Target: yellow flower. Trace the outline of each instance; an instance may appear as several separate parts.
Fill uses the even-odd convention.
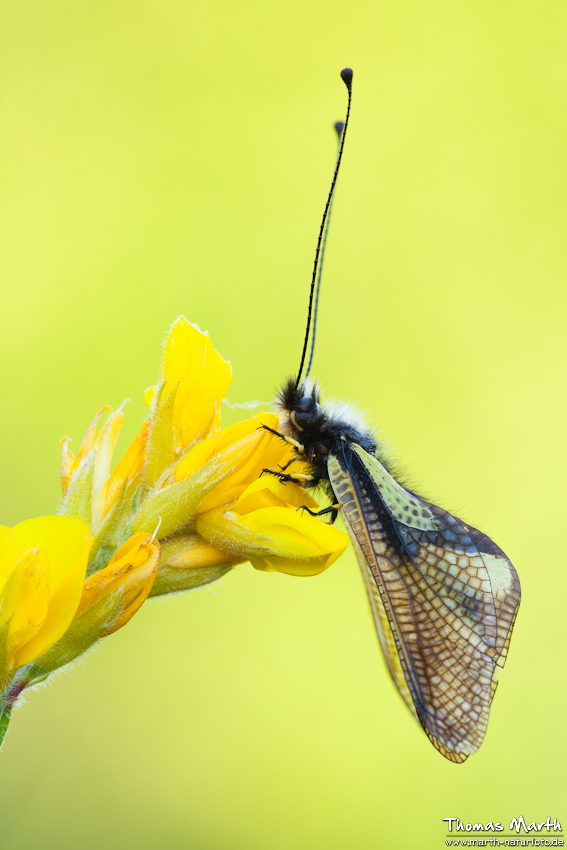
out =
[[[263,470],[283,471],[304,477],[309,470],[294,447],[279,435],[279,417],[265,412],[220,430],[220,404],[232,380],[231,367],[214,348],[208,336],[181,316],[172,326],[163,353],[159,382],[146,393],[151,415],[112,472],[112,458],[123,424],[122,409],[111,412],[97,434],[99,418],[111,409],[101,407],[89,427],[75,457],[66,438],[62,440],[61,467],[62,503],[59,515],[26,521],[12,529],[0,526],[0,745],[7,728],[12,710],[24,689],[46,679],[52,672],[77,658],[97,641],[125,626],[148,597],[199,587],[215,580],[248,559],[257,570],[301,576],[316,575],[329,567],[345,549],[349,538],[341,531],[300,510],[317,510],[318,504],[296,483],[283,483]]]
[[[130,538],[115,553],[106,567],[87,577],[78,589],[80,594],[75,594],[71,621],[53,645],[45,643],[34,652],[34,657],[24,659],[32,662],[4,681],[4,693],[0,687],[0,714],[10,712],[21,691],[26,687],[44,679],[55,670],[74,660],[100,639],[123,627],[140,608],[151,590],[158,568],[160,549],[147,534],[138,534]]]
[[[224,476],[222,482],[213,489],[199,505],[198,512],[203,512],[235,501],[253,481],[259,477],[263,470],[284,466],[294,453],[290,445],[262,427],[266,425],[273,430],[279,430],[279,419],[275,414],[261,413],[253,417],[223,429],[218,436],[209,437],[198,444],[188,452],[175,468],[175,480],[179,481],[190,476],[210,462],[216,462],[223,470],[229,470]]]
[[[93,590],[105,588],[123,553],[115,551],[127,536],[146,540],[155,533],[163,546],[158,574],[148,585],[146,594],[156,595],[197,586],[218,578],[235,565],[249,559],[256,568],[310,576],[327,568],[345,548],[346,536],[320,520],[296,512],[299,507],[319,507],[302,488],[292,483],[284,485],[272,476],[262,474],[264,469],[302,474],[309,472],[292,446],[272,431],[279,431],[279,416],[265,412],[220,430],[220,405],[232,379],[231,367],[214,348],[208,336],[181,316],[173,323],[164,348],[158,384],[145,393],[151,410],[149,419],[111,475],[111,458],[122,424],[122,411],[113,412],[96,436],[98,418],[107,408],[100,410],[88,430],[75,459],[64,439],[62,460],[63,514],[81,518],[91,526],[95,537],[89,570],[92,601],[81,606],[79,620],[84,624],[82,641],[95,629],[107,633],[93,613],[87,630],[87,611],[100,606],[101,616],[111,616]]]
[[[132,526],[134,531],[153,531],[160,521],[159,540],[181,530],[200,513],[234,502],[243,493],[247,486],[260,476],[264,468],[277,468],[284,465],[293,453],[291,446],[260,426],[265,424],[276,430],[279,423],[277,415],[264,413],[223,429],[218,435],[209,437],[199,442],[179,461],[162,487],[157,487],[150,493],[141,506]]]
[[[134,535],[117,550],[106,567],[91,576],[85,581],[81,598],[74,619],[81,618],[103,601],[114,595],[118,595],[118,615],[111,624],[101,629],[98,638],[112,633],[123,627],[139,609],[150,593],[157,572],[160,555],[160,546],[152,542],[149,534],[140,533]]]
[[[67,630],[75,614],[81,596],[89,552],[92,542],[89,528],[80,519],[60,516],[47,516],[25,521],[11,529],[0,525],[0,653],[3,662],[0,675],[4,675],[39,657],[54,645]]]
[[[292,483],[282,484],[272,476],[265,476],[249,486],[229,511],[217,508],[202,514],[197,518],[197,532],[205,539],[222,550],[230,553],[234,556],[249,560],[256,569],[271,572],[276,571],[297,576],[317,575],[327,569],[344,551],[348,543],[348,536],[338,529],[298,509],[304,506],[314,509],[318,506],[301,487]]]

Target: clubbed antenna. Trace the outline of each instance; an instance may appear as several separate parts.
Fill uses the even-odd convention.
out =
[[[353,72],[351,68],[344,68],[341,72],[341,77],[348,90],[348,100],[346,116],[340,139],[338,157],[329,193],[325,207],[320,227],[317,243],[310,290],[307,324],[305,337],[301,360],[296,382],[296,387],[300,384],[309,341],[314,297],[317,278],[317,273],[323,238],[341,162],[351,106]],[[311,365],[314,348],[314,336],[310,361]]]
[[[304,380],[306,381],[309,376],[314,357],[318,313],[321,282],[327,241],[334,199],[334,192],[329,206],[323,237],[319,261],[317,281],[315,293],[315,301],[313,313],[310,354]],[[344,129],[344,122],[338,121],[333,125],[338,137],[338,146],[340,147],[342,137]]]

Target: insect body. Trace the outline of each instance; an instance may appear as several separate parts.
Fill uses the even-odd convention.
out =
[[[342,514],[361,568],[379,638],[389,672],[410,711],[419,720],[432,744],[448,759],[459,764],[478,749],[484,737],[499,670],[504,664],[520,599],[520,586],[516,571],[502,550],[486,535],[402,486],[390,472],[384,451],[360,416],[346,406],[338,407],[321,402],[316,385],[308,379],[314,348],[314,334],[306,377],[301,378],[309,338],[313,296],[319,294],[320,273],[315,287],[320,245],[325,243],[327,218],[338,173],[350,111],[352,70],[340,72],[349,92],[349,104],[336,167],[321,226],[312,278],[307,329],[298,377],[289,380],[277,397],[282,436],[296,447],[297,459],[307,464],[308,474],[294,475],[293,468],[277,473],[283,481],[292,480],[307,487],[324,486],[333,504],[319,513]]]
[[[311,486],[325,484],[336,509],[341,511],[361,568],[382,650],[390,673],[404,701],[422,725],[433,745],[449,760],[460,763],[479,748],[485,734],[491,702],[497,685],[496,674],[504,663],[520,598],[520,587],[516,571],[503,552],[486,535],[404,488],[388,471],[379,444],[346,409],[341,418],[332,408],[320,403],[317,388],[296,387],[292,378],[279,395],[282,431],[302,445],[301,459],[311,464]]]

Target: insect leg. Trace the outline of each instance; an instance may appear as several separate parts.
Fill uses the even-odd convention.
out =
[[[332,524],[336,521],[340,507],[340,504],[334,504],[318,511],[313,511],[306,506],[302,506],[297,510],[305,511],[314,517],[320,517],[326,515],[330,513],[331,517],[330,524]]]
[[[267,431],[271,433],[293,446],[297,450],[299,454],[304,454],[304,446],[294,439],[275,430],[266,425],[262,425],[258,430],[262,429]]]
[[[299,484],[303,482],[314,480],[314,476],[300,473],[293,474],[289,474],[282,472],[280,472],[266,468],[263,468],[261,475],[265,473],[272,475],[278,478],[281,483],[287,483],[289,482]]]
[[[289,466],[295,462],[297,462],[298,458],[294,456],[283,466],[279,465],[280,469],[281,472],[285,472],[289,467]]]

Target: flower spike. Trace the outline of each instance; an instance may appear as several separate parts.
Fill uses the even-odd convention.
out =
[[[215,350],[208,335],[181,316],[172,325],[164,348],[158,384],[145,393],[151,411],[140,431],[112,471],[113,456],[123,424],[123,412],[102,406],[89,426],[75,458],[66,436],[61,442],[61,479],[63,498],[59,515],[28,520],[11,529],[0,527],[0,744],[7,729],[12,709],[23,690],[39,682],[129,622],[148,598],[205,586],[247,560],[258,570],[300,576],[316,575],[331,566],[348,543],[344,533],[297,509],[317,510],[318,504],[296,484],[279,482],[276,477],[261,474],[267,469],[277,472],[294,463],[294,474],[302,475],[304,462],[296,456],[292,445],[281,439],[279,415],[263,412],[221,430],[220,407],[232,379],[231,365]],[[99,421],[105,412],[109,415],[99,430]]]

